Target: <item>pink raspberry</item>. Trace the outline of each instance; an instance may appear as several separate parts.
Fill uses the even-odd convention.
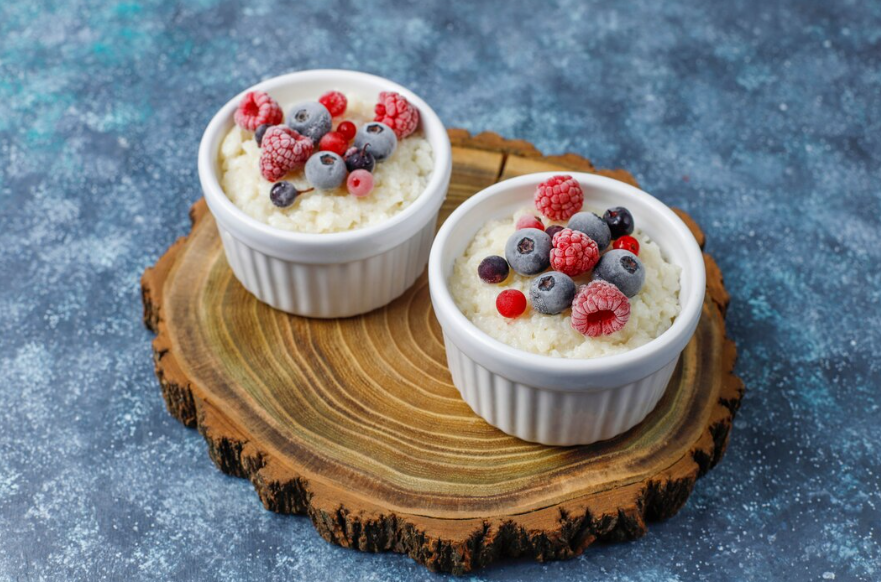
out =
[[[289,172],[303,167],[313,152],[313,143],[311,139],[286,126],[274,126],[267,130],[262,139],[262,150],[259,165],[263,177],[270,182],[276,182]]]
[[[347,107],[347,99],[344,94],[338,91],[329,91],[321,96],[318,101],[327,108],[333,118],[343,115]]]
[[[580,211],[583,205],[584,197],[583,192],[578,182],[569,175],[559,175],[551,178],[539,185],[535,194],[535,206],[546,217],[554,221],[567,221],[576,213]]]
[[[550,260],[551,268],[573,277],[581,275],[594,267],[599,260],[599,250],[597,245],[592,239],[582,232],[565,228],[554,235],[552,241],[553,247],[550,251]]]
[[[541,230],[545,230],[543,223],[539,219],[534,216],[526,214],[520,217],[517,221],[515,226],[515,230],[519,230],[527,228],[533,228]]]
[[[571,324],[574,329],[586,336],[593,337],[612,334],[622,329],[629,320],[631,310],[629,300],[615,285],[602,281],[594,281],[579,290],[572,304]]]
[[[375,107],[375,121],[383,123],[393,129],[398,139],[402,139],[415,131],[419,123],[419,111],[407,101],[407,99],[398,93],[392,92],[380,92],[379,97],[379,102]]]
[[[259,126],[264,124],[275,125],[282,123],[283,119],[283,113],[278,103],[265,92],[255,91],[246,94],[242,99],[234,115],[235,123],[244,129],[255,132]]]

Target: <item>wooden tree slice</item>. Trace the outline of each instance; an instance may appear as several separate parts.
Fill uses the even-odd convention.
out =
[[[213,217],[202,200],[192,208],[193,232],[176,242],[142,278],[145,323],[158,334],[153,343],[155,367],[169,411],[187,426],[196,427],[206,439],[211,457],[222,471],[250,479],[267,509],[284,513],[306,513],[325,540],[358,550],[403,552],[433,570],[463,573],[504,557],[528,556],[540,560],[571,558],[595,541],[632,539],[646,533],[646,521],[670,517],[685,503],[697,478],[719,462],[744,388],[733,372],[736,348],[725,336],[724,315],[728,300],[718,268],[707,254],[708,292],[700,325],[659,405],[643,423],[618,438],[588,446],[561,448],[527,443],[501,433],[473,414],[450,382],[439,325],[433,316],[425,275],[395,303],[362,317],[327,321],[293,317],[258,303],[235,279],[225,259]],[[452,130],[454,173],[442,218],[466,198],[503,177],[541,170],[585,170],[636,183],[628,172],[599,170],[579,156],[544,157],[528,143]],[[695,223],[683,215],[703,245],[703,235]]]

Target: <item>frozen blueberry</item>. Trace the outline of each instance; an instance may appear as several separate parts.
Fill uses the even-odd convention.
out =
[[[265,133],[273,124],[262,124],[256,129],[254,137],[259,148],[262,143],[262,138]]]
[[[370,152],[370,144],[368,143],[361,149],[354,147],[350,148],[346,151],[345,160],[348,171],[352,172],[358,169],[363,169],[372,173],[375,166],[375,158]]]
[[[634,220],[629,210],[623,207],[615,207],[607,210],[604,214],[603,218],[608,225],[613,239],[626,235],[630,235],[634,229]]]
[[[277,207],[285,208],[293,204],[295,200],[300,193],[294,185],[290,182],[282,181],[273,185],[270,191],[270,201]]]
[[[574,281],[564,273],[556,271],[552,271],[539,275],[533,279],[530,288],[530,295],[533,307],[538,312],[550,315],[558,314],[571,306],[576,292],[576,287]]]
[[[288,113],[288,126],[302,135],[309,137],[317,145],[322,137],[331,130],[332,124],[332,116],[323,104],[316,102],[304,102],[293,106]]]
[[[347,175],[346,164],[342,157],[334,152],[326,151],[321,151],[312,155],[308,160],[305,166],[305,175],[308,181],[316,188],[323,190],[331,190],[340,186],[345,180]]]
[[[509,274],[509,266],[506,260],[502,256],[493,255],[487,257],[482,260],[478,267],[478,274],[481,280],[487,283],[496,284],[506,280]]]
[[[517,230],[507,241],[505,249],[505,257],[513,270],[522,275],[536,275],[549,267],[550,263],[551,238],[543,231],[532,228]]]
[[[366,145],[370,145],[370,152],[376,160],[380,162],[388,158],[395,151],[397,144],[397,138],[393,130],[388,126],[379,122],[369,122],[358,129],[354,141],[354,146],[359,149],[363,149]]]
[[[606,221],[595,214],[590,212],[579,212],[571,217],[568,223],[568,228],[579,231],[585,234],[595,242],[601,252],[607,248],[612,240],[610,229]]]
[[[594,269],[593,275],[595,280],[600,279],[613,284],[629,298],[635,296],[642,288],[645,278],[645,269],[637,256],[629,251],[621,249],[613,249],[604,254]]]

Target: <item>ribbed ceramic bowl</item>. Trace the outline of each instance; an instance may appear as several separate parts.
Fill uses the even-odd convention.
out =
[[[586,206],[600,208],[623,206],[630,210],[638,227],[661,247],[666,259],[681,266],[680,313],[666,333],[640,347],[621,354],[591,359],[570,359],[549,357],[518,350],[488,336],[463,315],[454,302],[448,284],[456,259],[462,255],[478,230],[489,220],[510,216],[518,209],[531,204],[537,185],[555,174],[541,172],[500,182],[470,198],[449,217],[435,238],[429,262],[429,280],[432,303],[443,332],[449,366],[454,384],[471,408],[488,422],[507,433],[528,441],[552,445],[587,444],[619,435],[641,422],[660,400],[682,352],[692,336],[700,319],[705,290],[705,269],[701,251],[688,227],[665,205],[647,193],[621,182],[592,174],[572,173],[585,190]]]
[[[389,80],[363,73],[340,70],[310,70],[279,76],[250,87],[224,105],[208,125],[201,142],[198,157],[199,176],[206,201],[217,223],[227,259],[237,279],[258,299],[278,309],[297,315],[322,318],[346,317],[364,313],[389,303],[410,287],[424,270],[434,233],[439,209],[445,197],[451,174],[451,147],[445,128],[436,114],[423,100],[407,89]],[[222,190],[219,180],[219,151],[222,140],[233,124],[233,115],[243,94],[255,90],[265,91],[284,106],[303,100],[313,99],[331,89],[371,96],[383,91],[395,91],[405,96],[420,112],[422,128],[433,149],[434,167],[426,189],[410,206],[388,220],[374,226],[340,233],[320,234],[292,232],[274,228],[247,215],[232,203]]]

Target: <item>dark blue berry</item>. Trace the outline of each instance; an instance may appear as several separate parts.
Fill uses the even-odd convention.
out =
[[[540,275],[533,279],[530,288],[530,296],[534,310],[541,313],[551,315],[558,314],[571,306],[576,292],[576,287],[574,281],[564,273],[552,271]]]
[[[508,240],[505,249],[505,257],[513,270],[522,275],[535,275],[547,269],[550,265],[550,259],[551,239],[546,232],[533,228],[527,228],[516,231]]]
[[[256,129],[254,137],[259,148],[262,144],[262,140],[265,133],[272,125],[270,124],[262,124]]]
[[[270,191],[270,200],[276,207],[285,208],[293,204],[296,199],[300,194],[311,191],[311,189],[300,191],[291,183],[282,181],[273,185]]]
[[[509,266],[506,260],[500,256],[495,255],[486,257],[482,260],[478,267],[478,274],[481,280],[487,283],[496,284],[506,280],[509,274]]]
[[[621,249],[613,249],[604,254],[595,267],[593,273],[594,279],[604,280],[614,285],[628,297],[633,297],[641,290],[645,279],[645,269],[637,256],[629,251]]]
[[[331,190],[337,188],[345,181],[347,176],[346,167],[343,158],[334,152],[326,151],[320,151],[312,155],[307,162],[305,166],[305,174],[308,181],[315,187],[322,190]]]
[[[367,143],[362,149],[354,148],[350,148],[345,157],[346,167],[350,173],[358,169],[363,169],[372,173],[374,169],[376,161],[374,157],[369,150],[371,144]]]
[[[571,217],[568,223],[568,228],[579,231],[585,234],[597,244],[599,251],[603,251],[609,246],[612,236],[608,225],[605,220],[593,213],[589,212],[579,212]]]
[[[554,235],[564,229],[566,227],[564,227],[560,225],[551,225],[545,229],[545,231],[551,238],[553,240]]]
[[[634,229],[634,220],[629,210],[623,207],[616,207],[606,210],[603,217],[609,228],[612,238],[615,239],[625,235],[630,235]]]
[[[371,153],[377,162],[381,162],[388,158],[395,151],[397,144],[397,138],[393,130],[388,126],[379,122],[369,122],[359,128],[354,139],[354,146],[362,150],[369,143]]]

